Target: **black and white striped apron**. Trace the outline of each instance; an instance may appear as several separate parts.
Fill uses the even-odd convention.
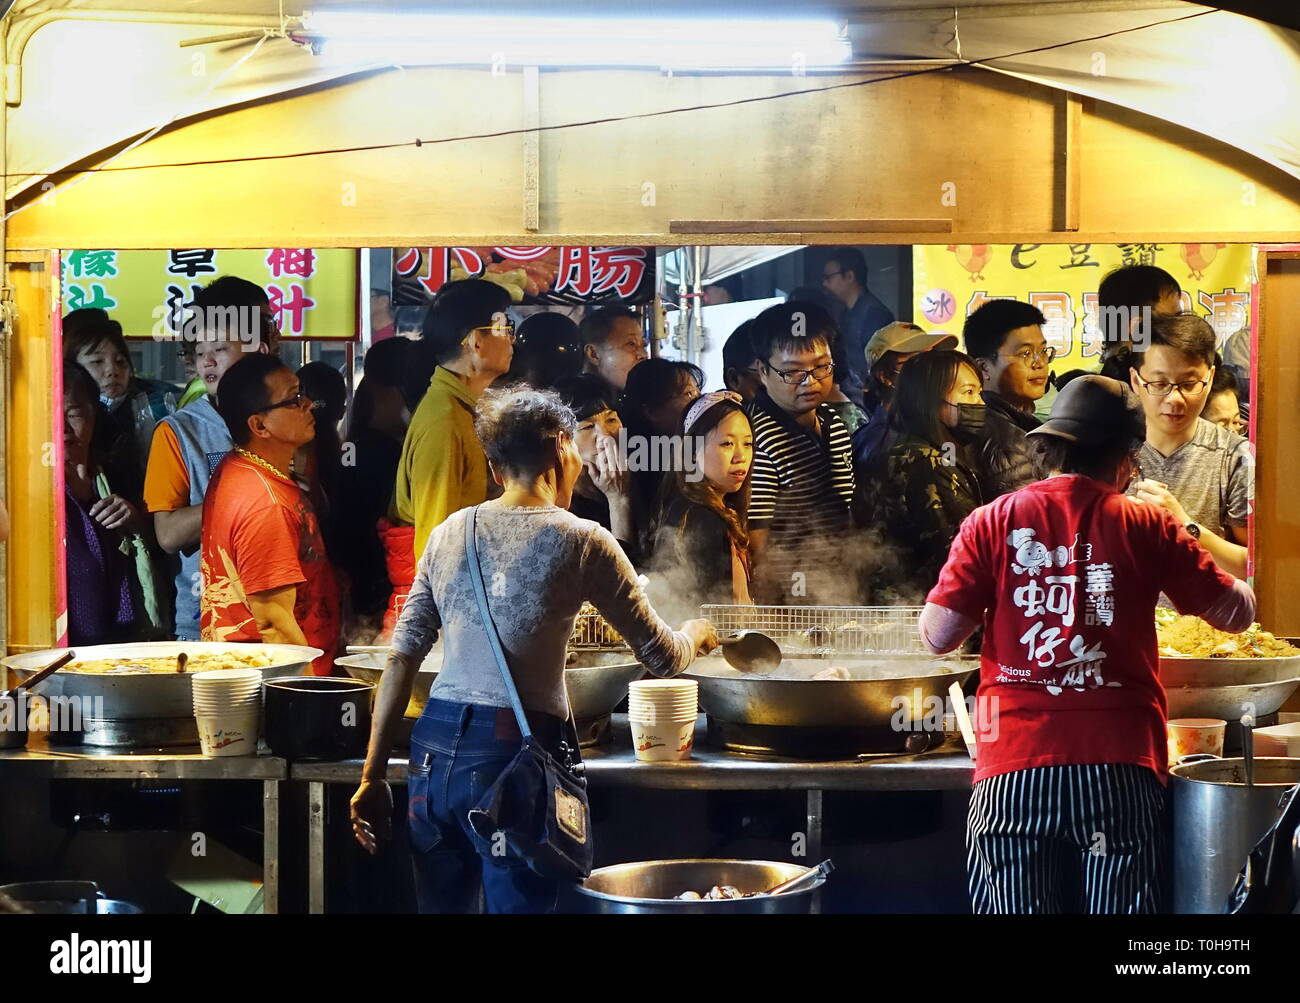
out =
[[[1032,768],[989,777],[975,784],[970,802],[967,831],[969,889],[975,914],[1083,913],[1094,914],[1126,913],[1147,914],[1159,912],[1168,837],[1164,826],[1166,791],[1152,770],[1132,764],[1093,764]]]

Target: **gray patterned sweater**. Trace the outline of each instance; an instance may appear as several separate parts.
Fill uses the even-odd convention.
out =
[[[592,602],[653,674],[672,676],[688,667],[695,657],[689,637],[670,628],[649,605],[632,566],[610,531],[556,507],[513,507],[489,501],[480,507],[477,523],[478,549],[490,609],[524,707],[562,717],[567,716],[563,677],[567,643],[583,600]],[[432,699],[504,707],[510,703],[482,624],[469,573],[464,538],[468,509],[457,511],[434,530],[419,561],[415,581],[394,632],[393,649],[421,661],[444,630],[444,665],[430,692]]]

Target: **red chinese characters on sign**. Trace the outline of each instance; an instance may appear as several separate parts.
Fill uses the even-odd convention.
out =
[[[316,305],[315,301],[306,296],[305,289],[301,284],[291,283],[286,290],[274,285],[268,285],[266,289],[273,314],[281,331],[288,336],[302,336],[305,332],[306,324],[305,319],[306,313]]]
[[[399,254],[394,263],[394,271],[399,279],[413,279],[431,296],[447,282],[460,278],[481,277],[518,286],[518,293],[540,302],[553,295],[564,298],[632,299],[641,288],[650,267],[649,249],[642,247],[523,247],[502,246],[486,248],[450,247],[410,247]]]
[[[315,271],[315,251],[307,248],[276,248],[270,250],[266,258],[266,265],[275,279],[287,275],[292,275],[310,279]]]

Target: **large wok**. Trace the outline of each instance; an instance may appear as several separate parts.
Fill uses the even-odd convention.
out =
[[[604,718],[627,696],[629,683],[643,676],[646,670],[626,652],[609,652],[578,650],[570,653],[565,673],[565,681],[575,720],[581,722]],[[441,653],[436,648],[419,668],[405,715],[409,718],[418,718],[428,700],[430,689],[442,664]],[[351,676],[378,685],[382,679],[387,657],[380,651],[337,658],[335,663],[346,669]]]
[[[909,721],[921,722],[934,704],[930,697],[945,700],[952,682],[965,682],[978,668],[978,658],[956,657],[937,659],[903,656],[868,659],[843,657],[785,660],[775,671],[742,673],[713,656],[698,660],[685,675],[698,680],[700,705],[713,719],[740,724],[802,728],[846,728],[888,731],[900,710],[905,710]],[[815,679],[810,677],[832,666],[848,669],[851,679]]]
[[[77,699],[81,714],[103,720],[126,720],[194,717],[191,683],[193,673],[156,673],[106,674],[78,672],[74,661],[41,684],[42,695]],[[243,644],[207,642],[169,641],[76,647],[77,661],[116,658],[128,659],[155,657],[174,658],[183,651],[191,655],[237,651],[249,647]],[[302,646],[271,644],[256,644],[258,650],[271,656],[274,664],[261,669],[264,678],[304,674],[313,660],[322,654],[320,649]],[[63,652],[59,649],[8,656],[0,660],[18,680],[23,681]]]
[[[1248,658],[1193,658],[1161,655],[1160,660],[1160,679],[1166,690],[1169,718],[1200,717],[1220,718],[1232,723],[1251,711],[1257,718],[1277,711],[1300,684],[1300,656]]]

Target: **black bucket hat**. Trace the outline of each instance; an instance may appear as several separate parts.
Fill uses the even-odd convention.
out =
[[[1130,387],[1117,380],[1094,374],[1087,374],[1074,379],[1063,388],[1054,402],[1048,419],[1040,426],[1026,433],[1030,436],[1049,436],[1086,445],[1103,445],[1125,439],[1145,439],[1145,416],[1140,403]]]

